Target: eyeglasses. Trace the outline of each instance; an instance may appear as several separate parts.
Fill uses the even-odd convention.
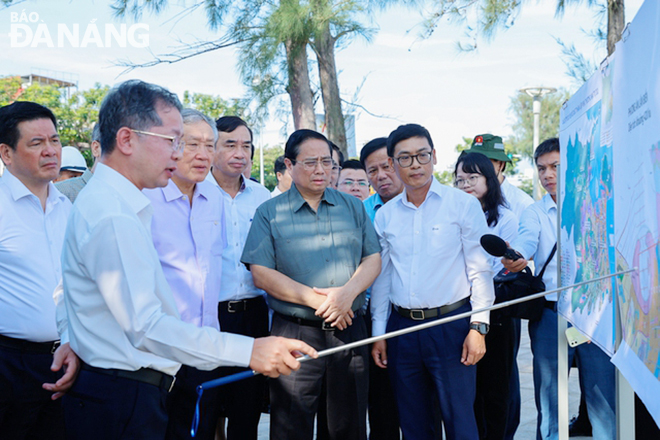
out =
[[[480,174],[474,174],[467,178],[468,179],[463,179],[459,178],[454,181],[455,186],[459,188],[463,188],[468,182],[470,187],[474,186],[482,175]]]
[[[356,184],[361,187],[368,187],[368,185],[369,185],[367,181],[361,180],[356,181],[349,179],[347,179],[343,181],[339,184],[347,187],[351,187],[355,185]]]
[[[310,171],[315,170],[318,164],[320,163],[323,169],[329,170],[333,168],[334,162],[330,157],[323,157],[325,158],[311,159],[307,159],[301,162],[305,170]],[[295,166],[297,161],[294,159],[292,160],[290,159],[293,165]]]
[[[395,158],[399,165],[404,168],[412,166],[414,158],[418,159],[417,160],[420,165],[424,165],[430,162],[433,154],[429,151],[423,152],[416,155],[402,155]]]
[[[193,143],[185,143],[185,150],[192,153],[197,151],[202,145],[196,142],[191,142]],[[215,152],[215,146],[211,144],[206,144],[204,146],[207,153],[211,154]]]
[[[171,147],[174,152],[181,152],[185,144],[182,138],[178,137],[172,136],[151,132],[139,130],[131,129],[131,131],[137,134],[142,135],[146,135],[153,136],[165,139],[170,140],[171,144]]]
[[[333,160],[333,164],[332,169],[333,173],[339,173],[341,171],[342,167],[337,164],[338,163]]]
[[[389,172],[393,170],[389,163],[385,163],[375,168],[370,168],[367,172],[367,174],[370,179],[374,179],[378,173],[379,169],[381,169],[385,172]],[[419,162],[419,157],[418,160]]]

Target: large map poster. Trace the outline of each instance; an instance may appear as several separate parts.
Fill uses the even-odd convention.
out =
[[[614,230],[614,216],[612,186],[612,96],[611,77],[613,57],[608,65],[598,72],[563,106],[560,117],[561,121],[560,141],[561,147],[560,186],[561,236],[560,245],[562,285],[566,286],[603,276],[614,272],[614,249],[612,241]],[[611,356],[614,352],[614,279],[607,279],[563,291],[558,302],[558,311],[568,320]]]
[[[622,325],[623,341],[612,360],[638,394],[657,423],[660,424],[660,243],[660,56],[660,3],[654,0],[645,2],[616,48],[617,61],[614,70],[615,79],[614,86],[614,173],[616,270],[639,269],[617,279]]]

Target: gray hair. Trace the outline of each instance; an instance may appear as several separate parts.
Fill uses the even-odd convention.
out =
[[[184,108],[181,112],[182,117],[184,125],[196,123],[202,121],[208,124],[212,128],[214,139],[214,146],[218,140],[218,130],[213,120],[201,112],[197,110],[189,108]]]

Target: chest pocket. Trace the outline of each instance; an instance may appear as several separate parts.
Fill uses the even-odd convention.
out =
[[[452,255],[459,251],[456,246],[460,241],[460,228],[454,224],[437,224],[432,225],[427,244],[427,252],[429,256]]]
[[[358,228],[333,233],[333,238],[336,254],[341,265],[344,265],[351,270],[351,274],[358,266],[362,256],[362,230]]]
[[[279,238],[275,239],[275,257],[277,270],[290,277],[293,277],[310,273],[313,268],[313,259],[320,258],[320,252],[314,253],[312,248],[316,240],[310,237],[293,237],[289,238]]]

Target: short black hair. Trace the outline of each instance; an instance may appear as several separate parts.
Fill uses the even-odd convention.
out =
[[[95,141],[100,143],[101,139],[100,126],[98,123],[95,123],[92,132],[92,136],[91,141],[93,142]]]
[[[379,137],[372,140],[366,143],[363,147],[360,153],[360,161],[366,169],[366,159],[373,153],[383,148],[387,148],[387,138],[383,137]]]
[[[289,137],[285,145],[285,152],[284,156],[290,160],[295,164],[296,159],[299,153],[300,145],[305,141],[309,139],[317,139],[325,141],[328,145],[330,157],[332,154],[332,148],[330,143],[324,135],[313,130],[305,129],[300,129],[293,132]]]
[[[544,155],[548,153],[556,151],[557,152],[561,151],[560,150],[559,138],[549,138],[538,145],[534,153],[534,163],[536,164],[539,158]]]
[[[284,160],[284,155],[280,155],[282,156],[277,157],[274,163],[274,172],[277,173],[283,173],[287,170]]]
[[[345,161],[342,163],[342,170],[347,169],[351,169],[362,170],[366,172],[365,168],[360,161],[354,159],[350,159]]]
[[[329,143],[333,151],[337,152],[338,153],[339,161],[338,166],[343,166],[344,161],[345,159],[343,154],[340,148],[335,144],[333,142],[328,140]]]
[[[17,101],[12,104],[0,107],[0,143],[8,145],[12,150],[16,150],[17,144],[20,138],[20,134],[18,125],[22,122],[40,119],[50,119],[57,129],[57,121],[52,111],[46,107],[36,103],[27,101]]]
[[[254,158],[254,154],[255,150],[253,139],[254,140],[253,132],[247,123],[241,118],[237,116],[222,116],[216,120],[216,127],[219,132],[231,133],[239,127],[242,126],[246,127],[250,135],[251,147],[251,160],[255,159]]]
[[[128,80],[112,88],[103,100],[99,112],[99,119],[98,123],[101,136],[100,142],[103,156],[112,153],[116,145],[116,134],[123,126],[136,130],[147,130],[154,126],[162,126],[162,121],[157,112],[157,107],[162,105],[174,108],[181,112],[182,106],[177,96],[163,87],[138,80]]]
[[[391,132],[387,140],[387,151],[389,157],[394,157],[394,152],[395,146],[400,142],[415,137],[421,137],[426,138],[433,151],[434,147],[430,134],[427,129],[417,124],[407,124],[399,126],[396,130]]]

